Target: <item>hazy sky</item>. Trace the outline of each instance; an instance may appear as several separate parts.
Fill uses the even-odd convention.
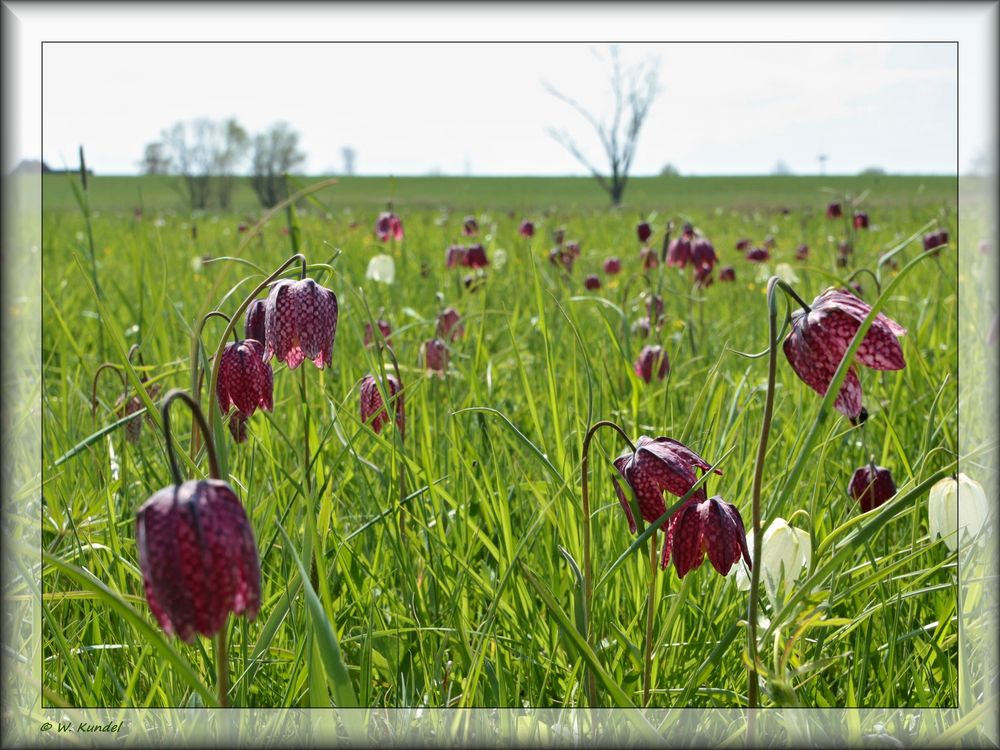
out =
[[[579,115],[545,91],[544,80],[603,115],[609,106],[607,66],[605,44],[555,43],[119,44],[46,42],[43,52],[43,135],[38,141],[43,158],[53,167],[76,164],[76,146],[84,144],[89,162],[101,174],[134,172],[145,145],[178,119],[235,117],[252,133],[284,119],[301,133],[307,173],[341,171],[343,146],[355,148],[359,174],[586,174],[586,170],[547,134],[547,127],[565,128],[599,165],[601,156],[596,135]],[[828,155],[827,173],[853,173],[872,165],[903,173],[949,173],[969,167],[995,136],[986,117],[964,98],[961,149],[957,114],[958,48],[955,43],[668,43],[621,44],[625,62],[657,59],[662,90],[643,128],[633,174],[655,174],[669,161],[685,174],[769,173],[780,159],[796,173],[817,173],[819,153]],[[796,20],[790,13],[769,38],[849,38],[844,28],[861,28],[883,38],[959,39],[958,33],[918,10],[887,24],[899,6],[826,6],[829,23],[816,11]],[[717,18],[721,37],[750,38],[766,30],[759,16],[797,6],[762,6],[740,27],[741,6],[715,5],[701,16]],[[271,27],[243,18],[226,38],[282,38],[296,13],[309,15],[309,5],[289,7]],[[177,25],[142,25],[143,34],[106,23],[103,38],[182,38],[169,29],[198,27],[198,37],[219,28],[219,10],[213,26]],[[513,39],[511,14],[517,5],[499,9],[501,24],[477,27]],[[387,5],[385,38],[397,37],[405,6]],[[410,29],[413,37],[427,32],[440,6],[429,6]],[[607,21],[607,38],[622,37],[614,25],[638,11],[625,4]],[[697,10],[680,5],[670,28],[683,30]],[[603,38],[588,31],[589,9],[576,20],[579,38]],[[42,39],[88,38],[86,24],[78,32],[41,35]],[[435,38],[468,38],[446,24]],[[954,4],[953,18],[968,17],[968,5]],[[349,5],[351,22],[364,21],[363,11]],[[11,3],[22,17],[33,4]],[[37,156],[25,137],[21,155]],[[537,24],[525,25],[525,37],[537,36]],[[671,7],[650,17],[651,29]],[[337,33],[328,37],[360,38],[365,35]]]

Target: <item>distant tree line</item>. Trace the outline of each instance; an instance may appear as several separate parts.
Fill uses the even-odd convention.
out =
[[[192,209],[216,208],[227,209],[231,206],[233,189],[238,175],[249,174],[250,184],[264,208],[274,206],[288,195],[285,175],[303,162],[306,156],[298,149],[300,135],[285,122],[275,123],[263,132],[251,136],[234,118],[218,121],[201,118],[188,122],[178,122],[162,132],[159,140],[147,144],[140,164],[144,174],[173,174],[181,177],[184,193]]]

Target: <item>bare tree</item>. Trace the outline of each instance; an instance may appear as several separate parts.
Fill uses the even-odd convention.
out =
[[[214,171],[217,177],[216,184],[216,192],[220,208],[226,209],[230,208],[232,191],[235,181],[235,174],[237,167],[246,155],[249,145],[249,138],[246,132],[233,117],[216,127],[215,140],[213,151]]]
[[[173,171],[183,178],[185,192],[192,209],[202,209],[208,207],[213,166],[213,158],[211,144],[214,126],[209,120],[202,118],[188,124],[181,122],[175,123],[170,130],[163,132],[162,138],[170,153],[170,161]]]
[[[249,142],[246,132],[233,118],[220,122],[200,118],[188,123],[178,122],[162,134],[161,142],[172,171],[182,177],[185,194],[193,210],[207,208],[213,199],[220,208],[229,208],[237,169],[246,154]]]
[[[344,165],[344,173],[349,176],[354,175],[356,159],[356,151],[353,147],[345,146],[341,149]]]
[[[168,174],[170,167],[170,159],[164,143],[160,142],[152,142],[146,145],[143,158],[139,163],[142,173],[148,175],[159,175]]]
[[[305,155],[298,150],[299,134],[291,129],[287,123],[278,122],[267,131],[256,135],[253,144],[251,184],[263,206],[272,207],[285,197],[287,191],[284,174],[305,160]]]
[[[610,82],[613,100],[610,122],[599,117],[547,83],[543,84],[548,92],[573,107],[596,131],[608,163],[609,174],[602,173],[564,130],[548,129],[549,134],[589,170],[600,185],[609,195],[613,206],[620,205],[632,165],[640,131],[651,106],[660,91],[657,59],[623,68],[617,46],[610,46],[611,68]]]

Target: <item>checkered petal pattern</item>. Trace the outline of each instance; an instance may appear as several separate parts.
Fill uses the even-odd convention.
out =
[[[839,364],[858,329],[871,309],[867,304],[846,290],[828,289],[814,300],[811,311],[799,310],[793,313],[791,329],[783,344],[785,355],[796,374],[820,395],[825,395]],[[880,312],[874,320],[857,352],[857,362],[875,370],[899,370],[905,368],[905,360],[898,337],[906,334],[906,329]],[[835,407],[849,418],[857,419],[862,411],[862,392],[859,378],[852,364],[835,402]]]
[[[848,488],[848,492],[855,501],[859,503],[863,512],[867,512],[882,505],[896,494],[896,487],[889,470],[885,467],[868,465],[858,468],[854,473]]]
[[[198,633],[210,638],[221,629],[229,612],[255,619],[260,605],[261,577],[256,545],[250,524],[242,505],[228,484],[218,479],[188,482],[159,490],[139,509],[136,521],[136,539],[146,598],[155,617],[165,632],[190,643]]]
[[[330,290],[320,286],[312,279],[307,278],[300,281],[283,280],[272,286],[265,307],[265,348],[263,356],[266,362],[273,356],[284,362],[293,370],[308,358],[321,369],[330,363],[338,319],[338,304],[336,295]]]
[[[654,346],[646,345],[641,351],[634,364],[634,373],[646,383],[651,383],[654,373],[658,380],[663,380],[669,371],[669,358],[661,346]]]
[[[376,433],[380,433],[383,427],[389,420],[382,397],[373,375],[367,375],[361,380],[360,391],[360,415],[362,422],[369,424]],[[405,434],[405,419],[404,398],[401,392],[402,387],[398,380],[392,375],[387,375],[384,386],[390,399],[395,397],[396,411],[396,424],[401,434]]]
[[[706,555],[714,568],[721,575],[725,576],[741,556],[748,566],[752,565],[746,540],[745,526],[736,506],[725,502],[721,497],[715,496],[699,502],[689,501],[676,515],[670,538],[671,552],[678,575],[681,579],[689,572],[700,567]]]

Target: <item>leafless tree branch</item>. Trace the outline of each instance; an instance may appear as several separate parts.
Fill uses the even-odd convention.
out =
[[[563,93],[547,82],[542,82],[546,91],[570,106],[588,122],[597,135],[607,160],[609,175],[603,174],[565,132],[549,128],[548,133],[576,159],[587,168],[610,197],[613,205],[620,204],[635,155],[640,131],[653,103],[660,92],[658,77],[658,61],[652,60],[624,68],[621,62],[617,47],[613,46],[609,49],[611,70],[610,77],[612,104],[610,123],[605,122],[573,98]]]

